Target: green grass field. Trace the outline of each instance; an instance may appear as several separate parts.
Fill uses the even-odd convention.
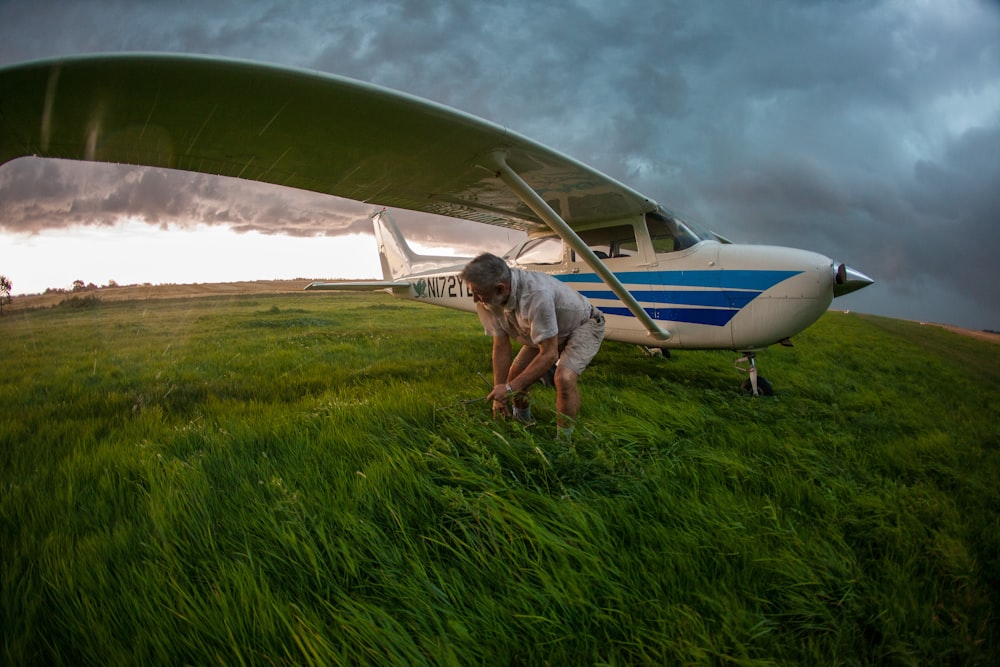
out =
[[[1000,582],[1000,347],[915,323],[830,312],[786,349],[774,348],[758,358],[777,395],[756,399],[740,393],[732,352],[680,352],[670,359],[648,359],[635,347],[607,343],[581,381],[584,404],[573,449],[555,443],[553,390],[535,390],[533,428],[491,420],[486,403],[454,404],[486,393],[490,346],[474,316],[377,296],[303,294],[103,303],[87,301],[0,317],[5,354],[0,369],[0,614],[3,664],[461,665],[710,664],[992,664],[998,649]]]

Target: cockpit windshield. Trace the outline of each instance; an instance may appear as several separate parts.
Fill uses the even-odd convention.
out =
[[[654,248],[657,253],[673,252],[689,248],[703,240],[719,240],[714,234],[689,223],[685,222],[661,209],[646,214],[646,223]]]

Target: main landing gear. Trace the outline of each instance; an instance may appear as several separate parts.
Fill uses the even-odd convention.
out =
[[[758,375],[755,359],[755,352],[751,351],[746,351],[743,356],[735,361],[735,365],[738,370],[748,373],[749,377],[743,382],[742,387],[743,390],[755,396],[769,396],[773,395],[773,388],[770,382],[765,378]]]

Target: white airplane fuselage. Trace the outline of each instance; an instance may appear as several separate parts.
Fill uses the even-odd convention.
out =
[[[720,349],[744,351],[758,350],[790,338],[811,325],[828,309],[834,296],[868,285],[872,280],[814,252],[781,247],[734,244],[693,234],[673,232],[676,239],[654,239],[641,219],[632,224],[581,232],[581,237],[590,237],[607,257],[602,260],[632,294],[646,312],[670,334],[666,340],[654,338],[604,282],[556,236],[536,236],[528,239],[503,256],[511,266],[550,274],[583,294],[606,315],[606,339],[664,349]],[[413,254],[388,216],[383,212],[375,215],[375,230],[386,281],[396,281],[386,288],[396,296],[443,307],[476,312],[470,288],[458,277],[469,258],[431,257]],[[348,289],[351,285],[327,284],[314,289]],[[658,253],[663,246],[683,248]]]
[[[606,315],[606,339],[660,348],[751,350],[766,347],[801,332],[819,318],[832,302],[835,274],[833,261],[817,253],[780,247],[727,245],[705,240],[682,257],[662,258],[654,268],[636,266],[634,261],[609,260],[612,269],[654,319],[662,323],[672,336],[667,341],[656,341],[601,282],[599,277],[582,265],[544,266],[525,265],[518,267],[547,273],[565,282],[589,298]],[[465,263],[407,277],[414,283],[405,288],[392,288],[393,295],[435,305],[472,312],[476,310],[469,287],[458,277]]]

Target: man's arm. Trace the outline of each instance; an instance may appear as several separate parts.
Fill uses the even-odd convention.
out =
[[[557,361],[559,357],[558,340],[557,336],[542,340],[538,345],[539,351],[524,370],[513,378],[506,379],[512,391],[518,392],[527,390],[531,385],[542,377]]]

